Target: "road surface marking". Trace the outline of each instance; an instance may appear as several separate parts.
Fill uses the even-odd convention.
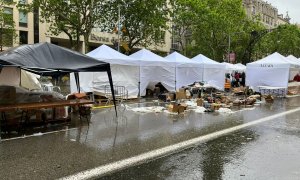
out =
[[[87,179],[104,176],[111,173],[119,171],[123,169],[138,165],[161,157],[169,155],[176,152],[182,151],[182,150],[196,146],[200,143],[206,142],[236,131],[252,126],[262,123],[270,121],[288,114],[294,113],[300,111],[300,107],[295,109],[291,110],[273,115],[240,125],[209,134],[182,142],[172,145],[141,154],[136,156],[104,165],[88,170],[80,172],[76,174],[61,178],[61,180],[77,180]]]
[[[36,137],[45,135],[49,134],[53,134],[61,132],[69,131],[74,130],[79,128],[69,128],[65,129],[56,131],[47,132],[43,133],[38,133],[31,135],[26,135],[19,137],[11,138],[7,139],[3,139],[1,140],[2,142],[14,140],[23,139],[32,137]]]

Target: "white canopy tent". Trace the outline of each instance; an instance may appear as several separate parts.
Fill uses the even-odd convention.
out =
[[[175,91],[175,70],[176,64],[172,61],[168,60],[157,55],[148,50],[144,49],[141,50],[129,56],[130,57],[139,60],[140,64],[140,88],[141,96],[144,96],[146,93],[146,88],[154,89],[155,85],[156,84],[160,82],[161,82],[164,87],[169,91]]]
[[[285,57],[276,52],[277,53],[275,53],[264,58],[258,61],[253,62],[247,64],[246,77],[246,85],[253,87],[256,91],[258,88],[256,87],[261,86],[282,87],[287,88],[288,86],[288,81],[292,79],[297,71],[299,70],[299,66],[298,66]]]
[[[225,65],[212,60],[205,56],[201,54],[200,54],[193,58],[192,59],[192,60],[202,64],[203,69],[202,70],[202,81],[206,82],[210,85],[220,90],[224,90],[225,78],[225,74],[226,70],[225,69]]]
[[[295,63],[300,66],[300,59],[298,59],[294,56],[293,55],[289,55],[287,58],[291,61]]]
[[[226,66],[225,67],[227,73],[231,73],[232,71],[236,71],[237,69],[237,67],[233,64],[227,62],[223,62],[221,63]]]
[[[105,45],[103,45],[88,53],[87,55],[94,58],[105,62],[110,63],[111,66],[112,78],[115,86],[124,86],[128,91],[128,98],[137,98],[139,91],[139,61],[123,54]],[[79,72],[80,80],[80,84],[83,91],[102,91],[100,86],[109,85],[109,82],[106,72]],[[77,92],[76,87],[75,79],[71,77],[71,92]]]
[[[237,71],[245,72],[246,70],[246,66],[240,63],[238,63],[234,65],[236,67]]]
[[[175,72],[176,78],[176,89],[181,88],[179,87],[185,86],[191,84],[195,82],[199,82],[202,78],[203,65],[200,63],[196,61],[192,61],[192,60],[176,52],[174,52],[164,58],[170,61],[174,61],[176,64],[176,68]]]

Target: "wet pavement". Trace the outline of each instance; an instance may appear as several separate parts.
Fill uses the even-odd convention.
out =
[[[216,113],[206,114],[199,114],[191,111],[184,115],[170,115],[163,113],[154,113],[142,114],[120,109],[119,117],[115,118],[113,110],[98,110],[93,112],[90,127],[85,123],[77,123],[74,129],[67,129],[50,134],[37,134],[31,137],[21,139],[9,140],[0,143],[0,169],[1,179],[54,179],[64,177],[72,174],[143,153],[190,139],[215,132],[299,107],[300,97],[290,99],[276,100],[274,104],[263,104],[255,108],[237,112],[233,114],[220,114]],[[300,176],[299,150],[300,122],[299,118],[300,112],[296,112],[279,118],[272,121],[254,126],[237,132],[199,145],[195,147],[173,155],[136,167],[130,168],[101,179],[234,179],[281,179],[285,177],[292,179]]]

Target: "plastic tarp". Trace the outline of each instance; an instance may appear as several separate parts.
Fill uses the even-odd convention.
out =
[[[155,85],[159,82],[161,82],[164,87],[169,91],[175,91],[175,71],[176,63],[173,61],[168,60],[157,55],[148,50],[144,49],[143,49],[129,56],[140,61],[140,91],[142,96],[146,95],[146,90],[147,88],[154,89]]]
[[[174,52],[164,58],[168,60],[176,63],[176,87],[177,89],[183,86],[190,85],[188,84],[193,84],[194,82],[198,82],[203,79],[202,78],[203,65],[202,64],[197,62],[198,61],[193,61],[190,59],[176,52]]]
[[[124,86],[128,91],[128,98],[137,98],[139,91],[139,61],[129,57],[105,45],[103,45],[86,54],[88,56],[104,62],[110,63],[111,66],[112,78],[115,86]],[[80,86],[82,90],[88,92],[97,91],[101,93],[101,87],[106,86],[104,85],[109,85],[108,77],[107,77],[106,73],[100,72],[83,72],[79,73],[80,81]],[[71,84],[71,90],[72,92],[76,91],[76,85],[74,80],[70,82]]]
[[[246,77],[246,85],[253,87],[256,91],[258,88],[256,87],[261,86],[282,87],[286,87],[287,89],[289,79],[293,78],[292,77],[292,73],[298,69],[297,65],[296,65],[289,60],[285,57],[276,52],[276,53],[270,55],[258,61],[253,62],[247,64]]]
[[[43,89],[41,87],[40,81],[39,83],[38,78],[40,78],[40,76],[30,72],[23,70],[21,70],[21,86],[29,90],[39,90]]]
[[[202,80],[203,81],[216,88],[220,90],[224,90],[225,78],[225,74],[226,70],[225,69],[225,65],[224,65],[213,60],[201,54],[200,54],[195,57],[191,59],[194,61],[196,61],[202,64],[203,68],[202,75],[203,73]]]

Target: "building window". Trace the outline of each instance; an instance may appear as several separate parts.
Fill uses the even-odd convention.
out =
[[[11,8],[4,7],[3,10],[4,14],[3,12],[4,20],[4,24],[10,25],[14,23],[12,23],[13,21],[13,9]]]
[[[33,14],[34,16],[34,23],[33,21],[34,25],[34,43],[39,43],[39,10],[38,8],[34,8]]]
[[[11,4],[9,3],[13,3],[13,0],[4,0],[4,3]]]
[[[22,27],[27,27],[27,22],[28,20],[27,13],[26,13],[22,11],[20,11],[19,14],[19,26]]]
[[[27,2],[27,0],[19,0],[19,4],[26,4]]]
[[[0,46],[4,46],[9,47],[13,46],[13,32],[9,29],[1,28],[0,38],[0,42],[1,42]]]
[[[23,44],[28,44],[28,32],[26,31],[20,31],[19,33],[19,37],[20,45]]]
[[[252,8],[252,14],[255,15],[256,14],[256,10],[254,5]]]

